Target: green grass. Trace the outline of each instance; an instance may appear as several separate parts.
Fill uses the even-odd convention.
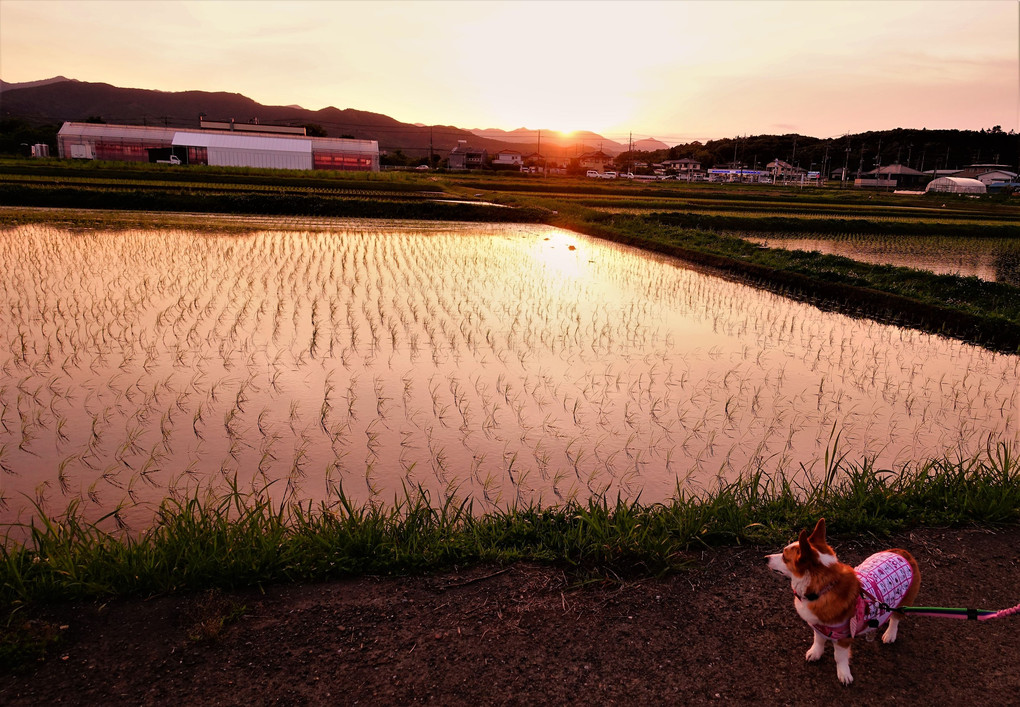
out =
[[[422,490],[411,490],[388,506],[355,504],[343,496],[331,505],[274,504],[267,493],[244,494],[235,489],[220,499],[165,500],[153,526],[135,535],[101,528],[109,519],[88,523],[74,503],[60,516],[42,515],[33,524],[11,526],[0,554],[0,603],[10,612],[34,602],[162,594],[170,592],[236,588],[282,582],[311,581],[359,575],[420,573],[476,563],[538,562],[559,565],[578,578],[658,575],[685,567],[693,549],[737,543],[778,545],[822,515],[838,533],[884,534],[921,525],[1004,524],[1020,522],[1020,465],[1014,448],[1002,443],[971,460],[936,459],[895,471],[876,469],[870,461],[850,462],[832,452],[818,481],[805,475],[771,477],[761,473],[699,493],[681,492],[664,505],[602,498],[555,507],[515,507],[476,516],[468,503],[452,499],[436,504]]]
[[[748,215],[738,214],[716,215],[701,213],[655,213],[647,217],[661,225],[715,231],[778,232],[795,233],[799,232],[841,234],[862,233],[886,236],[931,235],[948,235],[972,237],[1020,238],[1020,226],[1013,224],[966,222],[935,222],[922,219],[927,217],[915,217],[910,219],[884,220],[853,218],[809,218],[802,216]]]
[[[394,199],[368,195],[337,193],[318,193],[308,190],[264,192],[252,189],[210,190],[194,186],[136,185],[116,186],[79,184],[75,186],[40,185],[26,183],[0,182],[0,205],[78,209],[144,210],[148,211],[319,217],[418,219],[487,222],[539,222],[546,216],[543,211],[527,207],[512,209],[481,203],[456,203],[418,198]]]
[[[345,172],[326,170],[292,170],[194,165],[183,167],[140,162],[118,162],[95,160],[41,160],[0,158],[0,173],[4,180],[15,180],[19,177],[38,181],[76,179],[114,180],[126,182],[147,182],[204,183],[320,187],[345,189],[358,188],[395,191],[413,191],[434,188],[432,180],[413,173],[399,172]]]

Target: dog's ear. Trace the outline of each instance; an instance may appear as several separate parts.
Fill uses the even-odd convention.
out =
[[[814,551],[811,545],[806,529],[801,529],[798,540],[799,544],[800,555],[799,562],[805,562],[814,557]]]
[[[824,518],[819,518],[813,531],[810,536],[809,541],[812,544],[816,546],[823,546],[827,544],[826,539],[826,527]]]

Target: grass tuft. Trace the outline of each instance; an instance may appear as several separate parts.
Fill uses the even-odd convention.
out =
[[[736,543],[777,544],[824,514],[836,532],[884,534],[920,525],[1003,524],[1020,522],[1020,465],[1015,449],[1004,442],[971,459],[937,459],[896,471],[878,469],[867,459],[855,463],[835,456],[824,477],[816,481],[760,472],[697,494],[679,488],[670,502],[646,505],[636,501],[599,497],[555,507],[515,506],[476,517],[469,503],[451,498],[437,505],[422,488],[407,489],[393,504],[355,503],[338,488],[339,502],[319,505],[272,502],[265,490],[245,495],[235,486],[220,499],[165,500],[152,528],[135,536],[99,530],[99,522],[87,523],[77,502],[57,518],[42,514],[29,525],[10,526],[0,554],[0,601],[10,611],[31,602],[227,589],[281,582],[312,581],[366,574],[401,574],[427,572],[457,565],[527,561],[559,564],[579,578],[659,575],[685,567],[693,549]],[[16,543],[11,538],[27,530],[26,542]]]

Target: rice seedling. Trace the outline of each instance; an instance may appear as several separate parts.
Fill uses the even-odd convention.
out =
[[[365,474],[365,486],[348,490],[355,501],[387,498],[409,477],[441,498],[456,487],[485,509],[500,501],[583,498],[611,490],[657,501],[673,493],[679,479],[686,489],[736,479],[763,465],[770,472],[826,468],[824,439],[835,425],[845,448],[875,451],[880,466],[946,451],[973,453],[978,429],[1010,442],[1019,435],[1018,359],[938,337],[832,313],[681,267],[675,262],[545,227],[334,224],[330,227],[287,233],[278,222],[245,237],[189,231],[94,231],[85,236],[39,224],[0,232],[0,259],[10,276],[0,289],[10,306],[0,316],[0,414],[0,455],[8,499],[29,495],[45,480],[69,497],[81,490],[96,514],[120,483],[128,502],[155,508],[175,484],[223,484],[223,473],[248,485],[276,481],[298,500],[320,502],[334,478]]]

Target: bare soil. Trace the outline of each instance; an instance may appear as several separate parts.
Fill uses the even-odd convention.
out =
[[[572,585],[560,570],[541,566],[479,567],[423,577],[358,579],[320,584],[78,605],[50,606],[35,612],[36,626],[52,626],[61,636],[46,658],[0,678],[0,703],[8,705],[137,705],[508,704],[887,704],[991,705],[1020,704],[1020,616],[981,622],[915,617],[903,621],[897,643],[858,641],[850,664],[856,681],[847,688],[838,682],[830,648],[818,664],[803,660],[812,634],[794,612],[788,583],[765,569],[764,548],[738,546],[692,555],[693,569],[664,579],[582,586]],[[916,556],[923,572],[919,604],[1001,609],[1020,602],[1020,530],[920,530],[885,541],[843,538],[829,534],[842,560],[855,564],[872,552],[892,545],[906,548]]]

